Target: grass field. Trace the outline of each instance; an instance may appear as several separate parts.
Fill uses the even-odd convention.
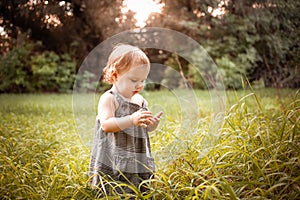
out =
[[[195,91],[200,112],[199,116],[193,116],[187,128],[180,118],[180,106],[176,97],[169,91],[150,92],[145,93],[151,107],[154,112],[162,109],[165,113],[162,122],[157,131],[150,133],[151,140],[157,166],[156,178],[147,182],[150,188],[148,193],[143,194],[135,190],[137,199],[181,199],[300,199],[300,94],[295,90],[282,90],[266,89],[255,91],[227,91],[227,101],[224,119],[216,136],[209,132],[212,118],[212,110],[209,93],[205,91]],[[87,170],[89,163],[90,150],[88,141],[90,134],[77,133],[81,126],[75,122],[71,94],[45,94],[41,95],[31,94],[22,95],[2,94],[0,98],[0,199],[7,199],[120,199],[116,196],[105,197],[102,193],[91,189],[88,184]],[[75,116],[94,123],[94,115],[88,116],[84,112]],[[104,180],[103,184],[109,184],[116,188],[121,186]]]

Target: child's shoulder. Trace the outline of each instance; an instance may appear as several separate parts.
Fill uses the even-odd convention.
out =
[[[108,90],[104,92],[101,96],[102,97],[110,97],[108,98],[113,97],[113,93],[110,91],[112,90]]]
[[[115,97],[114,96],[111,92],[112,91],[107,91],[103,93],[100,97],[100,101],[115,101]]]
[[[98,114],[102,112],[104,111],[102,110],[111,110],[111,112],[115,112],[113,111],[119,107],[118,103],[115,98],[113,94],[108,91],[104,93],[100,96],[100,98],[98,104]]]

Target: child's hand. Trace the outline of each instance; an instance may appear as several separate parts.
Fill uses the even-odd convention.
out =
[[[150,123],[147,125],[154,127],[152,128],[156,128],[158,125],[160,121],[161,117],[163,114],[163,113],[161,110],[160,112],[155,115],[155,116],[150,118]]]
[[[151,123],[152,113],[150,111],[146,111],[141,109],[141,110],[136,111],[136,112],[131,115],[130,116],[130,120],[132,121],[133,125],[140,126],[145,128]]]

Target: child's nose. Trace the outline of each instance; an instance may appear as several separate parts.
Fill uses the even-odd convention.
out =
[[[144,83],[143,82],[139,82],[136,84],[136,88],[140,88],[144,86]]]

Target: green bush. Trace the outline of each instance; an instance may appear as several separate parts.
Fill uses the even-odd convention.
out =
[[[31,42],[26,41],[15,47],[0,59],[0,92],[11,93],[34,92],[68,92],[72,87],[74,80],[76,64],[68,54],[59,55],[52,51],[36,52],[33,49],[38,45]]]
[[[233,88],[237,88],[237,89],[241,88],[242,84],[241,79],[241,75],[244,74],[245,74],[245,68],[240,67],[238,66],[227,57],[224,57],[216,59],[216,63],[219,68],[219,71],[222,77],[224,83],[227,87]]]
[[[76,63],[72,60],[68,54],[64,54],[60,56],[53,52],[46,51],[41,54],[31,57],[31,62],[32,78],[34,83],[34,87],[36,91],[49,91],[68,92],[73,84],[74,80],[75,71]]]
[[[0,63],[0,92],[29,92],[33,91],[30,78],[29,79],[28,73],[30,72],[29,61],[30,54],[33,48],[33,44],[31,43],[25,43],[21,45],[14,48],[6,55],[1,58]]]
[[[195,49],[191,52],[188,52],[185,56],[188,62],[185,60],[181,62],[185,76],[194,89],[221,88],[240,89],[243,87],[241,78],[251,76],[251,70],[254,66],[256,61],[261,60],[256,50],[253,46],[257,38],[255,36],[251,36],[245,33],[245,35],[241,36],[241,40],[237,40],[235,37],[229,36],[225,36],[219,39],[205,41],[204,48]],[[184,86],[182,78],[180,75],[178,64],[173,54],[165,63],[167,65],[171,67],[165,69],[164,78],[161,83],[173,88],[179,88]],[[224,86],[220,85],[224,83]]]
[[[182,88],[185,86],[181,83],[180,79],[181,81],[182,79],[180,75],[180,72],[170,67],[166,68],[164,73],[164,77],[161,82],[162,85],[167,88],[172,89],[178,88]]]

